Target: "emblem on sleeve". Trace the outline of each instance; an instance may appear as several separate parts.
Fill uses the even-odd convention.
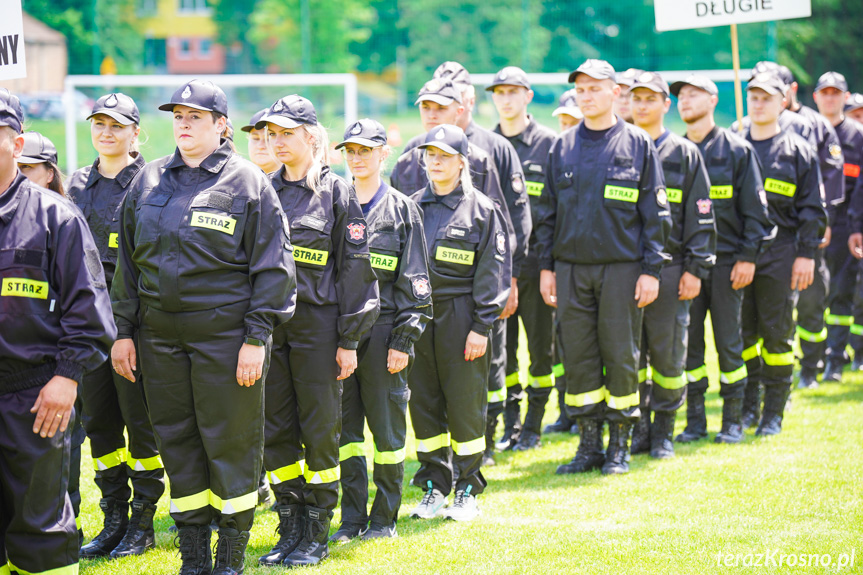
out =
[[[520,194],[524,189],[524,185],[520,174],[514,174],[512,177],[512,187],[513,191]]]
[[[430,283],[428,278],[424,276],[415,277],[412,281],[412,287],[415,297],[420,298],[424,298],[428,296],[431,292]]]
[[[709,214],[711,211],[712,204],[711,200],[707,199],[700,199],[696,201],[698,213],[704,215]]]
[[[496,248],[499,254],[504,255],[506,252],[507,236],[502,232],[497,232],[496,237]]]
[[[349,223],[347,227],[349,234],[351,240],[356,241],[363,241],[365,238],[365,232],[366,226],[361,223]]]
[[[656,194],[657,202],[660,206],[665,207],[667,204],[668,199],[667,194],[665,188],[659,188]]]
[[[829,146],[829,152],[832,158],[838,160],[842,155],[841,145],[834,144]]]

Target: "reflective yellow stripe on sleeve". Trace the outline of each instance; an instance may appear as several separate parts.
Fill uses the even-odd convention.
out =
[[[634,393],[626,396],[613,396],[606,392],[606,402],[608,408],[619,410],[624,410],[639,406],[639,392]]]
[[[340,480],[340,467],[336,467],[319,471],[308,469],[304,472],[304,476],[307,482],[311,484],[320,484],[336,482]]]
[[[794,364],[794,356],[793,352],[777,353],[771,353],[764,349],[763,348],[761,355],[762,358],[767,365],[776,367],[779,366],[786,366]]]
[[[385,452],[378,451],[377,446],[375,446],[374,455],[374,460],[375,464],[390,465],[398,464],[404,462],[406,455],[406,450],[404,447],[394,451],[383,451]]]
[[[425,439],[421,439],[417,438],[417,442],[416,451],[426,453],[434,451],[450,445],[450,433],[445,433],[443,434]]]
[[[743,361],[748,361],[754,359],[760,355],[761,351],[759,343],[752,346],[743,350],[742,357]]]
[[[7,566],[0,567],[0,575],[8,575],[11,573],[16,573],[19,575],[79,575],[79,563],[74,563],[74,564],[39,572],[34,572],[28,571],[16,566],[10,562]]]
[[[223,515],[228,515],[250,510],[256,507],[258,500],[257,490],[250,493],[237,497],[227,499],[223,499],[211,491],[209,495],[209,504]]]
[[[553,378],[551,374],[543,376],[535,377],[531,377],[529,384],[531,388],[548,388],[553,387],[554,383]]]
[[[517,372],[507,375],[505,380],[507,388],[520,384],[520,374]]]
[[[106,470],[117,466],[127,461],[128,454],[127,449],[124,447],[97,458],[93,457],[93,465],[95,470],[98,471]]]
[[[585,407],[585,406],[598,404],[605,400],[606,392],[604,388],[599,388],[599,389],[588,392],[577,394],[572,394],[566,393],[565,400],[566,405],[576,407]]]
[[[350,443],[339,447],[339,455],[340,461],[344,461],[352,457],[365,457],[364,445],[361,441],[356,443]]]
[[[655,370],[653,372],[653,380],[655,384],[665,389],[672,390],[677,390],[683,388],[687,382],[687,378],[685,374],[681,374],[677,376],[673,376],[667,377]]]
[[[270,483],[274,485],[295,479],[303,475],[304,469],[304,460],[300,460],[294,463],[269,472],[267,475]]]
[[[490,390],[487,392],[488,396],[487,402],[490,404],[493,403],[500,403],[506,400],[507,393],[505,388],[501,389],[495,390]]]
[[[825,341],[827,337],[827,327],[823,328],[820,332],[816,333],[811,332],[807,330],[799,325],[797,325],[796,330],[799,338],[802,340],[814,343],[819,343]],[[853,325],[852,330],[853,332]]]
[[[153,457],[141,459],[137,459],[129,455],[126,463],[131,470],[138,471],[150,471],[164,468],[164,467],[161,457],[157,455]]]
[[[206,507],[210,504],[210,490],[205,490],[195,494],[187,496],[175,498],[172,497],[170,501],[170,511],[173,513],[179,513],[197,510]]]
[[[453,452],[459,456],[466,456],[478,454],[483,452],[485,448],[485,437],[481,437],[469,441],[460,443],[454,440],[451,441]]]
[[[686,377],[688,382],[693,383],[701,380],[708,377],[706,365],[703,365],[693,370],[686,371]]]
[[[841,326],[852,326],[854,322],[854,316],[839,315],[829,314],[826,317],[826,322],[828,325]]]

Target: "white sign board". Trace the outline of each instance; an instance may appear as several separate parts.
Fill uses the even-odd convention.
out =
[[[6,80],[26,77],[26,66],[24,50],[24,38],[21,0],[0,0],[0,80]]]
[[[811,17],[811,0],[654,0],[656,23],[656,30],[663,31],[703,28],[747,23]]]

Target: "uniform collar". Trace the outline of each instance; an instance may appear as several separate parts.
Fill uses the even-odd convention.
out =
[[[579,137],[586,139],[597,139],[596,136],[602,134],[598,139],[607,139],[616,135],[622,131],[626,122],[619,116],[617,116],[617,120],[614,125],[607,129],[601,131],[591,130],[587,128],[584,121],[580,122],[575,128],[578,132]],[[587,135],[590,134],[593,138]]]
[[[452,210],[454,211],[464,196],[463,188],[459,185],[451,192],[444,196],[439,196],[433,193],[431,183],[428,183],[425,188],[422,196],[420,200],[420,204],[437,203],[442,203]]]
[[[219,173],[224,166],[234,153],[228,140],[223,138],[220,145],[217,149],[201,162],[200,168],[212,173]],[[182,158],[179,149],[176,149],[166,166],[166,169],[185,167],[186,165]]]
[[[21,199],[21,187],[22,183],[28,180],[19,170],[15,178],[7,190],[0,194],[0,221],[8,225],[14,216]]]
[[[292,182],[284,178],[285,166],[283,163],[281,166],[272,176],[273,187],[277,190],[279,190],[290,185],[298,186],[308,190],[312,191],[307,182],[307,178],[305,177],[301,180],[297,182]],[[330,167],[326,165],[322,167],[321,174],[321,180],[328,173],[330,172]]]
[[[138,173],[146,164],[142,155],[138,152],[133,152],[134,161],[120,171],[114,179],[122,188],[126,188]],[[99,171],[100,159],[97,158],[90,171],[86,185],[87,188],[94,186],[98,180],[104,177]]]
[[[511,137],[504,136],[500,128],[500,123],[495,127],[494,132],[509,139],[513,139],[521,141],[526,147],[532,147],[537,134],[537,125],[532,115],[528,113],[528,121],[524,130],[520,133]]]

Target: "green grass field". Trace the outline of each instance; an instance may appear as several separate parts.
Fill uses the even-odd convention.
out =
[[[863,573],[863,462],[862,453],[863,375],[846,373],[843,383],[822,385],[818,390],[794,391],[782,434],[772,438],[755,438],[751,430],[741,446],[720,446],[708,441],[677,447],[677,458],[659,463],[644,455],[633,456],[629,475],[605,478],[597,471],[578,477],[554,475],[557,465],[572,458],[578,439],[565,433],[544,436],[542,448],[533,452],[497,454],[498,466],[483,470],[490,486],[479,498],[482,515],[474,523],[460,524],[439,519],[424,522],[407,517],[422,495],[418,489],[406,486],[398,539],[331,546],[331,558],[311,572],[323,574],[550,574],[584,574],[827,573]],[[157,512],[157,549],[142,557],[113,561],[82,561],[82,572],[91,575],[126,574],[176,574],[181,562],[167,529],[171,524],[166,493]],[[255,562],[275,541],[276,514],[262,508],[257,513],[247,554],[247,574],[273,573]],[[83,527],[88,538],[96,534],[102,525],[87,443],[82,467]],[[710,436],[719,430],[721,413],[714,359],[711,372],[712,386],[707,400]],[[834,567],[802,566],[813,561],[808,554],[829,555]],[[409,437],[406,482],[418,467]],[[767,567],[743,567],[757,558],[756,554],[766,554]],[[544,421],[557,419],[555,391]],[[838,569],[841,554],[853,554],[854,564]],[[371,462],[372,446],[367,432],[366,448]],[[678,416],[677,432],[684,428],[683,414]],[[331,532],[336,529],[339,518],[337,509]]]

